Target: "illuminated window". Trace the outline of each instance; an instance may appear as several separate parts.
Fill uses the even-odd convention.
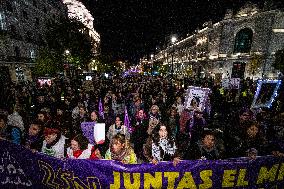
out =
[[[35,51],[36,50],[32,49],[30,51],[30,58],[35,59]]]
[[[246,63],[242,62],[234,62],[233,64],[232,73],[231,77],[234,78],[242,78],[243,80],[244,76]]]
[[[234,53],[249,53],[251,49],[252,39],[253,35],[253,31],[251,29],[247,28],[240,30],[237,34],[235,40]]]
[[[4,12],[0,12],[0,30],[6,30],[6,27],[5,16]]]

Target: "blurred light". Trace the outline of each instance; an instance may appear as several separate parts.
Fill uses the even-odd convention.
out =
[[[175,36],[172,36],[171,41],[173,43],[175,43],[177,39]]]
[[[284,33],[284,29],[280,28],[282,29],[273,29],[273,32],[276,33]]]
[[[92,76],[86,76],[86,80],[92,80]]]

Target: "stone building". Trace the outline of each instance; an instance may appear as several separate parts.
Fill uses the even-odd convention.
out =
[[[63,0],[63,3],[66,4],[66,5],[68,9],[68,15],[70,18],[74,18],[78,20],[84,24],[88,29],[89,35],[94,41],[94,49],[93,47],[94,54],[98,55],[100,52],[100,36],[98,32],[96,30],[95,32],[93,21],[94,23],[94,19],[93,17],[89,11],[84,5],[82,2],[75,0]]]
[[[274,60],[274,55],[277,50],[284,48],[284,12],[280,10],[261,10],[253,4],[248,4],[235,14],[232,11],[228,10],[223,20],[216,23],[208,22],[204,24],[204,28],[185,38],[162,50],[155,55],[155,61],[159,61],[168,66],[169,71],[173,65],[174,74],[185,75],[187,70],[191,70],[193,74],[199,77],[211,76],[217,78],[233,77],[236,78],[244,78],[249,77],[255,79],[263,77],[272,78],[277,77],[277,70],[272,69],[272,64]]]
[[[45,24],[47,20],[52,19],[56,20],[59,15],[63,16],[67,16],[67,10],[65,5],[59,0],[1,0],[0,5],[0,82],[10,80],[17,82],[31,79],[31,67],[33,67],[39,48],[39,47],[45,43],[43,35],[45,31]]]

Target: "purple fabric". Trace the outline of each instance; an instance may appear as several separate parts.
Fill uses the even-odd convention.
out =
[[[101,98],[100,97],[99,104],[99,115],[103,120],[104,118],[104,112]]]
[[[82,122],[81,125],[81,129],[83,133],[83,134],[88,140],[90,144],[95,144],[94,134],[94,130],[95,122]]]
[[[13,144],[7,141],[0,141],[0,153],[1,163],[0,188],[19,188],[23,189],[28,188],[49,188],[51,189],[60,188],[87,188],[107,189],[110,188],[223,188],[284,188],[283,172],[284,166],[284,159],[272,157],[260,157],[255,160],[249,160],[245,158],[212,161],[208,160],[184,161],[180,162],[175,168],[171,162],[161,162],[157,165],[147,164],[125,165],[120,162],[101,160],[58,159],[39,153],[33,153],[22,146]],[[137,183],[136,187],[128,185]]]
[[[127,106],[125,106],[125,113],[124,120],[124,124],[128,129],[131,134],[132,130],[130,123],[129,116],[128,115]]]

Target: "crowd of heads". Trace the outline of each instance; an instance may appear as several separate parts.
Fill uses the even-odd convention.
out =
[[[190,78],[178,79],[155,76],[135,76],[106,78],[95,76],[92,81],[74,80],[55,78],[50,85],[40,85],[35,82],[14,85],[12,84],[4,90],[4,96],[2,95],[0,119],[0,138],[22,145],[35,152],[40,152],[60,158],[64,157],[84,159],[110,159],[120,161],[124,163],[151,162],[155,164],[160,161],[173,161],[175,165],[181,160],[206,159],[225,159],[246,156],[253,158],[264,155],[271,155],[284,156],[284,142],[283,85],[271,108],[254,109],[250,107],[256,90],[256,82],[249,79],[241,81],[240,89],[224,89],[219,82],[211,78],[202,79]],[[83,122],[106,123],[105,143],[96,144],[90,141],[82,131],[81,126]],[[194,86],[210,88],[211,92],[208,97],[205,110],[197,109],[201,101],[198,97],[192,98],[189,108],[185,106],[187,86]],[[125,109],[129,117],[129,125],[124,124]]]

